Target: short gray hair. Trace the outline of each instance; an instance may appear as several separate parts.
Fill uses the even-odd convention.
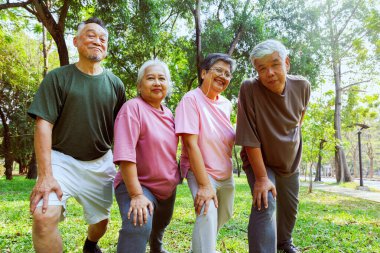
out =
[[[145,73],[146,68],[150,67],[151,66],[160,66],[163,68],[164,72],[166,78],[168,83],[168,87],[167,96],[171,96],[170,95],[172,91],[172,84],[171,80],[170,71],[167,64],[164,62],[158,59],[152,59],[154,60],[149,60],[143,63],[143,64],[138,71],[137,82],[137,86],[140,85],[141,82]]]
[[[79,23],[77,30],[77,32],[78,36],[86,24],[94,23],[102,27],[105,31],[108,38],[108,31],[104,23],[101,19],[96,17],[93,17]]]
[[[269,55],[275,52],[278,52],[280,57],[283,61],[284,62],[289,53],[285,46],[279,41],[271,39],[269,39],[256,45],[252,51],[250,58],[253,65],[255,59],[259,59],[267,55]]]
[[[235,70],[236,64],[235,60],[229,55],[221,53],[212,53],[208,55],[207,56],[203,61],[200,66],[201,70],[208,70],[218,61],[222,61],[230,65],[230,71],[232,72]]]

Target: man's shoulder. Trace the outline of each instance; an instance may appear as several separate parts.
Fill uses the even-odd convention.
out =
[[[114,74],[111,70],[105,69],[104,72],[105,70],[105,75],[107,76],[109,81],[115,85],[117,85],[124,88],[124,87],[123,83],[119,77]]]
[[[241,92],[248,92],[252,91],[257,90],[257,89],[259,85],[259,81],[257,77],[253,78],[247,79],[242,82],[241,89],[240,87]]]
[[[286,77],[288,82],[303,85],[301,84],[306,85],[310,85],[310,82],[304,77],[300,75],[287,75]]]
[[[247,79],[242,82],[242,86],[254,86],[258,84],[258,79],[256,78],[251,78]]]
[[[48,72],[47,75],[53,75],[53,76],[65,74],[69,72],[72,72],[74,69],[74,65],[72,64],[68,64],[70,65],[65,65],[54,69]]]

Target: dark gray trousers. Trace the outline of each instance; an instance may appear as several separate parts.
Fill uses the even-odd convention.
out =
[[[117,248],[117,253],[145,253],[148,240],[150,245],[150,253],[160,253],[162,249],[162,240],[164,232],[172,217],[176,195],[176,191],[174,191],[171,197],[165,200],[157,200],[154,196],[148,189],[142,186],[144,194],[154,205],[153,217],[148,214],[148,222],[142,226],[134,226],[131,219],[126,218],[130,207],[130,198],[124,183],[123,182],[116,188],[115,193],[116,199],[118,204],[122,221],[122,227],[119,232],[119,236]]]
[[[292,243],[292,232],[295,225],[298,207],[299,181],[299,172],[287,177],[276,175],[271,169],[267,168],[267,173],[270,180],[275,184],[277,192],[277,200],[274,199],[271,193],[268,194],[268,209],[262,208],[260,211],[252,204],[248,228],[249,253],[276,253],[278,245],[279,246]],[[246,169],[247,180],[253,193],[255,178],[252,168],[250,167]]]

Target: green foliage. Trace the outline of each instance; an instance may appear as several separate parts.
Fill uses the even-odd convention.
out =
[[[323,97],[319,99],[315,102],[310,102],[307,111],[305,115],[304,122],[302,128],[303,144],[303,162],[310,163],[316,163],[318,158],[320,141],[325,139],[326,143],[323,149],[321,154],[324,160],[327,160],[333,156],[334,149],[335,145],[334,135],[333,120],[334,115],[333,106],[333,97],[331,93],[326,93]]]
[[[329,252],[333,253],[344,252],[379,252],[380,248],[379,203],[372,202],[316,191],[311,194],[307,194],[307,189],[302,186],[300,194],[300,204],[298,217],[294,233],[294,243],[304,252]],[[28,211],[29,206],[28,197],[33,186],[34,180],[26,180],[21,177],[17,177],[12,181],[6,181],[3,176],[0,180],[0,252],[18,252],[23,253],[32,252],[31,229],[32,220]],[[223,253],[230,252],[242,253],[248,252],[247,231],[248,219],[251,207],[251,194],[244,175],[240,178],[235,177],[236,187],[234,214],[233,218],[220,230],[216,249]],[[192,200],[188,187],[185,183],[178,187],[176,201],[173,218],[165,233],[164,240],[165,248],[171,252],[188,252],[190,248],[193,223],[195,217],[193,209]],[[68,212],[66,220],[58,225],[62,234],[66,252],[81,252],[86,233],[86,226],[82,218],[82,210],[79,204],[71,199],[68,203]],[[111,211],[111,221],[107,232],[100,242],[101,247],[105,253],[115,252],[119,229],[121,224],[119,212],[115,201]]]
[[[7,124],[10,130],[11,138],[11,149],[12,159],[24,165],[29,161],[33,148],[33,139],[32,135],[33,127],[31,119],[27,116],[26,111],[30,103],[36,89],[42,77],[41,62],[41,56],[38,51],[39,45],[38,41],[30,38],[23,32],[16,29],[12,30],[6,30],[0,29],[0,110],[5,116],[6,122],[0,122],[4,125]],[[5,150],[2,150],[0,156],[3,156]]]

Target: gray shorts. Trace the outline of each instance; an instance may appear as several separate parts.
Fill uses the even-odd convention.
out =
[[[73,197],[82,205],[84,212],[84,218],[88,224],[95,224],[109,217],[111,207],[113,200],[113,183],[116,172],[113,162],[113,157],[111,149],[103,156],[97,159],[89,161],[81,161],[57,151],[52,150],[51,159],[53,176],[58,182],[63,193],[62,200],[59,200],[55,192],[51,193],[50,192],[48,206],[57,206],[61,205],[63,208],[61,218],[62,221],[66,214],[66,203],[69,198]],[[37,205],[42,207],[42,199]]]

